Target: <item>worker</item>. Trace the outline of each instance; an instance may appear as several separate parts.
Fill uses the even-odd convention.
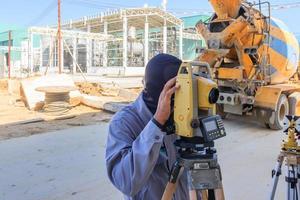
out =
[[[169,179],[170,171],[176,160],[176,149],[174,145],[176,138],[175,132],[170,132],[172,123],[173,97],[175,92],[180,86],[176,85],[176,76],[182,61],[175,57],[167,54],[159,54],[150,60],[147,64],[144,81],[144,89],[136,101],[126,107],[116,114],[111,121],[109,127],[109,132],[106,151],[106,161],[108,176],[115,187],[125,195],[125,199],[140,200],[158,200],[162,198],[165,187]],[[186,173],[179,178],[177,189],[173,199],[178,200],[184,200],[189,199],[188,180]]]

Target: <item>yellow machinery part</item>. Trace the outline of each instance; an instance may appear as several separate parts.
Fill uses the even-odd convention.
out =
[[[243,28],[244,30],[247,26],[247,23],[244,18],[240,17],[239,18],[231,23],[224,31],[220,33],[220,38],[223,44],[225,44],[229,46],[232,46],[233,42],[237,39],[235,38],[240,38],[242,37],[241,32],[243,32]]]
[[[294,93],[296,92],[300,92],[300,84],[291,83],[288,83],[284,84],[280,84],[265,86],[260,87],[256,93],[254,106],[257,107],[269,109],[276,111],[277,107],[277,103],[280,96],[283,93],[287,94],[288,97],[290,97],[289,95]],[[298,106],[298,97],[293,97],[297,99],[296,100],[295,106]]]
[[[242,0],[210,0],[210,2],[212,5],[218,17],[218,19],[225,19],[229,17],[234,18],[237,16],[242,2],[240,1]]]
[[[289,110],[290,108],[289,113],[291,115],[300,116],[300,92],[295,92],[290,95],[289,95],[288,99],[289,103]]]
[[[222,68],[218,68],[217,72],[218,72],[217,74],[217,78],[220,79],[224,79],[237,80],[241,81],[243,78],[243,70],[240,68],[224,68],[220,67]]]
[[[255,98],[255,102],[254,106],[257,107],[265,108],[270,109],[276,111],[277,107],[277,103],[281,94],[282,90],[281,88],[275,87],[274,87],[265,86],[261,87],[257,90]]]

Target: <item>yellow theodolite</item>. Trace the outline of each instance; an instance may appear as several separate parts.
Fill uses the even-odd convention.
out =
[[[272,188],[270,195],[270,200],[274,200],[278,182],[279,181],[279,177],[282,173],[282,165],[285,160],[286,164],[286,175],[285,180],[287,184],[287,189],[286,194],[287,200],[298,200],[300,197],[300,147],[297,141],[299,139],[300,129],[300,118],[296,116],[286,116],[284,122],[284,126],[285,130],[283,131],[287,134],[287,138],[282,142],[281,151],[277,159],[277,163],[272,173],[272,177],[273,181]]]
[[[221,200],[225,200],[223,191],[221,170],[217,160],[216,150],[214,147],[214,140],[225,136],[226,132],[221,117],[215,114],[215,105],[219,96],[219,91],[216,83],[211,80],[210,66],[206,63],[196,62],[183,62],[179,70],[176,83],[180,85],[180,89],[175,93],[174,112],[175,131],[179,138],[175,143],[178,150],[178,158],[170,175],[170,179],[162,199],[164,200],[171,199],[176,187],[176,183],[182,168],[185,168],[189,173],[194,197],[201,195],[203,200],[209,199],[210,200],[216,199]]]
[[[284,131],[286,132],[288,137],[283,141],[282,145],[282,149],[283,151],[294,152],[299,152],[300,150],[300,146],[298,146],[298,144],[297,139],[298,139],[296,135],[299,134],[297,130],[297,120],[295,120],[295,117],[291,117],[289,121],[285,120],[287,122],[285,122],[288,126],[288,128]],[[290,117],[288,116],[287,116],[287,119]]]
[[[195,66],[191,63],[184,62],[181,66],[177,78],[177,84],[179,84],[181,88],[175,95],[174,115],[174,119],[176,127],[176,133],[180,136],[189,138],[198,136],[202,138],[202,136],[197,126],[200,126],[199,121],[199,115],[208,116],[209,114],[214,115],[215,113],[215,104],[219,96],[219,92],[217,88],[217,84],[210,79],[206,78],[209,74],[205,72],[205,78],[198,73],[195,74],[193,68],[207,66],[205,63],[194,63]]]

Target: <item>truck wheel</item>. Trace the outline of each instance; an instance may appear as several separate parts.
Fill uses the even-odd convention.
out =
[[[216,109],[217,113],[222,119],[226,119],[228,115],[228,113],[224,112],[224,105],[222,104],[216,104]]]
[[[268,124],[271,129],[276,130],[281,130],[283,127],[283,121],[285,116],[289,114],[289,105],[288,100],[286,96],[287,95],[282,94],[279,99],[278,102],[277,107],[277,111],[274,111],[270,113],[269,123]]]

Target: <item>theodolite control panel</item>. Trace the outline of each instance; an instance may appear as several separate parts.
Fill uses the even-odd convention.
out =
[[[205,142],[209,142],[223,137],[226,136],[226,133],[223,121],[219,115],[213,115],[215,116],[211,116],[199,119],[200,124],[200,128]]]

